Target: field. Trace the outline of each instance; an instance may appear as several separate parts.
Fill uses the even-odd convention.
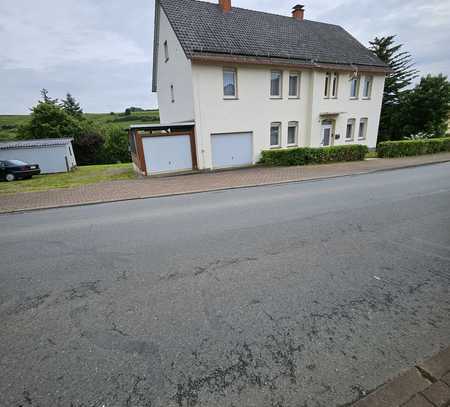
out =
[[[11,182],[0,181],[0,194],[6,194],[22,192],[26,192],[43,191],[52,189],[76,187],[84,185],[107,181],[132,179],[136,178],[131,162],[122,164],[102,165],[92,165],[79,167],[68,173],[39,175],[27,180],[19,180]]]
[[[106,125],[111,125],[111,124],[123,126],[125,130],[130,124],[150,124],[159,122],[159,110],[145,110],[143,111],[132,112],[129,116],[122,113],[87,113],[83,116],[99,124]],[[29,115],[0,115],[0,140],[11,140],[16,138],[17,136],[18,127],[29,120]]]

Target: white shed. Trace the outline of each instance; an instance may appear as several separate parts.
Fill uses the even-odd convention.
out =
[[[0,160],[18,160],[33,164],[38,164],[42,173],[55,173],[71,171],[76,165],[76,161],[72,145],[72,138],[65,138],[63,139],[46,139],[28,140],[0,142]]]

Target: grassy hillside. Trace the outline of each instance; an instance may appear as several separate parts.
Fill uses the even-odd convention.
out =
[[[125,115],[124,113],[89,113],[85,114],[85,117],[93,121],[103,125],[113,124],[122,126],[125,128],[132,124],[150,124],[159,122],[159,111],[157,110],[149,110],[133,112],[129,115]],[[0,140],[11,140],[17,137],[17,130],[20,125],[26,123],[29,119],[29,115],[0,115]]]

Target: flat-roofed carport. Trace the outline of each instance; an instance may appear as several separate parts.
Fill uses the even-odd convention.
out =
[[[137,172],[143,175],[152,175],[197,170],[198,168],[195,139],[195,122],[184,122],[186,123],[162,124],[153,124],[131,125],[129,128],[129,137],[130,149],[134,167]]]

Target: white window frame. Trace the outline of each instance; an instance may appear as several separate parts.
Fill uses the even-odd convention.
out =
[[[300,97],[300,90],[301,84],[300,86],[301,78],[301,74],[298,72],[290,72],[289,74],[288,97],[292,99],[299,99]],[[291,85],[290,80],[291,82],[291,77],[296,77],[297,79],[296,95],[291,95]]]
[[[223,87],[222,85],[223,91],[223,95],[224,99],[237,99],[238,97],[238,88],[237,81],[238,83],[237,76],[237,70],[236,68],[228,67],[224,67],[222,76],[223,80]],[[225,73],[227,72],[232,72],[234,76],[234,95],[225,95]]]
[[[174,86],[172,83],[170,86],[170,93],[171,99],[171,103],[175,103],[174,87]]]
[[[166,64],[169,60],[169,56],[168,43],[166,39],[163,44],[165,60],[165,62]]]
[[[358,140],[365,140],[367,135],[368,119],[369,118],[361,118],[359,122],[358,133]],[[361,135],[361,124],[363,124],[364,125],[363,130],[363,135]]]
[[[368,75],[364,77],[363,92],[363,96],[362,94],[363,99],[370,99],[371,97],[373,82],[373,76]],[[367,93],[366,95],[366,91],[367,89]]]
[[[325,96],[323,97],[328,99],[330,96],[330,90],[331,76],[331,72],[327,72],[325,73],[324,86],[324,93],[322,94]]]
[[[270,136],[269,142],[270,148],[279,148],[281,145],[282,126],[281,122],[272,122],[270,125],[270,131],[269,138]],[[272,128],[273,128],[276,127],[278,128],[278,143],[276,144],[272,144]]]
[[[288,148],[289,147],[296,146],[298,145],[298,141],[299,125],[298,121],[292,121],[288,122],[287,143]],[[295,138],[293,143],[290,143],[289,140],[289,129],[291,128],[295,128]]]
[[[280,99],[282,98],[283,80],[283,72],[280,70],[271,70],[270,73],[270,98],[275,99]],[[279,90],[278,88],[279,93],[277,94],[272,94],[272,75],[276,73],[279,74]]]
[[[360,80],[360,76],[356,75],[356,76],[351,75],[353,76],[350,76],[350,99],[358,99],[359,97]],[[355,88],[355,95],[352,94],[353,86],[354,81],[356,83]]]
[[[356,120],[355,118],[351,118],[347,120],[347,123],[345,135],[345,140],[348,141],[354,141],[354,137],[356,124]],[[347,133],[348,127],[350,124],[352,127],[352,129],[350,137],[347,137]]]
[[[330,93],[332,98],[336,99],[338,96],[339,79],[339,75],[337,72],[333,72],[331,76],[331,85],[330,83],[331,88]]]

